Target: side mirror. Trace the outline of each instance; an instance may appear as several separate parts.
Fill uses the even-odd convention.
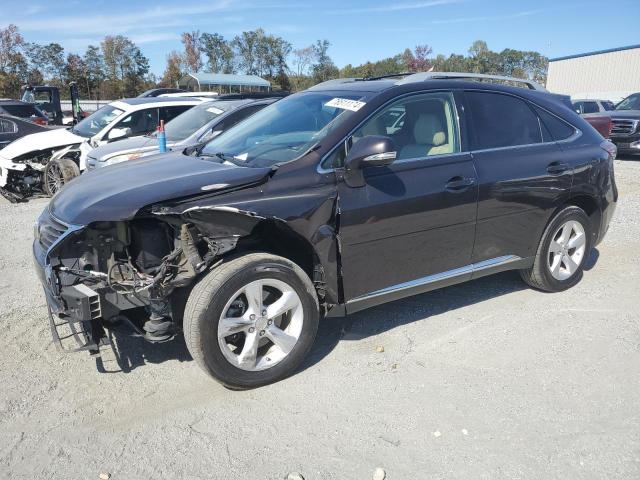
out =
[[[129,128],[112,128],[109,132],[107,137],[109,141],[118,140],[116,139],[121,139],[130,135],[131,131]]]
[[[385,136],[371,135],[361,139],[352,146],[345,160],[345,170],[344,179],[348,186],[355,187],[360,187],[365,185],[364,177],[362,170],[366,167],[377,167],[390,165],[396,158],[396,149],[395,142],[390,138]]]

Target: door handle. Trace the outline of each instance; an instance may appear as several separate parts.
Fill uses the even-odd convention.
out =
[[[475,179],[468,177],[457,176],[452,178],[447,182],[445,186],[445,190],[452,192],[461,192],[466,190],[475,184]]]
[[[552,175],[558,175],[565,172],[569,169],[569,165],[565,163],[557,161],[549,164],[547,168],[547,172]]]

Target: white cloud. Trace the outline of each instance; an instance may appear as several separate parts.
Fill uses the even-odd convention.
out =
[[[352,13],[364,13],[387,12],[414,10],[423,9],[442,5],[446,5],[460,3],[464,0],[430,0],[432,1],[427,1],[407,3],[391,3],[386,5],[348,9],[344,9],[328,12],[329,13],[337,14]]]

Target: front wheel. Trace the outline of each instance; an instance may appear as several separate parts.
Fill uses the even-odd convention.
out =
[[[299,266],[284,258],[269,254],[253,253],[229,261],[208,273],[194,288],[188,299],[184,316],[184,336],[189,351],[199,365],[210,375],[230,388],[243,389],[252,388],[275,382],[290,375],[299,367],[311,348],[318,328],[319,314],[318,302],[315,290],[308,276]]]
[[[51,196],[55,195],[62,187],[62,186],[81,174],[78,166],[73,160],[66,158],[61,158],[54,160],[50,160],[47,164],[44,171],[44,183],[43,188],[46,195]]]
[[[544,291],[555,292],[566,290],[579,282],[582,276],[585,261],[590,251],[591,245],[591,228],[589,218],[583,210],[574,206],[569,206],[558,213],[549,223],[540,241],[533,266],[520,272],[524,281],[531,286]]]

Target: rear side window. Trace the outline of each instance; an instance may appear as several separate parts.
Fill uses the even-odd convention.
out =
[[[561,120],[555,116],[538,107],[533,107],[540,118],[542,123],[543,129],[545,132],[545,136],[549,135],[553,141],[565,140],[575,133],[575,128]],[[549,140],[545,138],[545,142]]]
[[[602,101],[601,103],[605,111],[610,111],[615,110],[615,106],[613,102],[609,101]]]
[[[15,123],[7,119],[0,119],[0,133],[16,133],[18,129]]]
[[[474,149],[478,150],[535,144],[542,142],[541,128],[537,117],[525,101],[515,97],[498,93],[480,92],[466,92],[466,97],[471,111],[472,135],[474,139]]]
[[[255,105],[244,108],[242,108],[237,111],[232,113],[215,127],[215,131],[224,131],[252,115],[266,106],[267,105]]]
[[[584,102],[583,107],[583,113],[587,114],[590,113],[597,113],[599,110],[598,104],[595,102]]]

